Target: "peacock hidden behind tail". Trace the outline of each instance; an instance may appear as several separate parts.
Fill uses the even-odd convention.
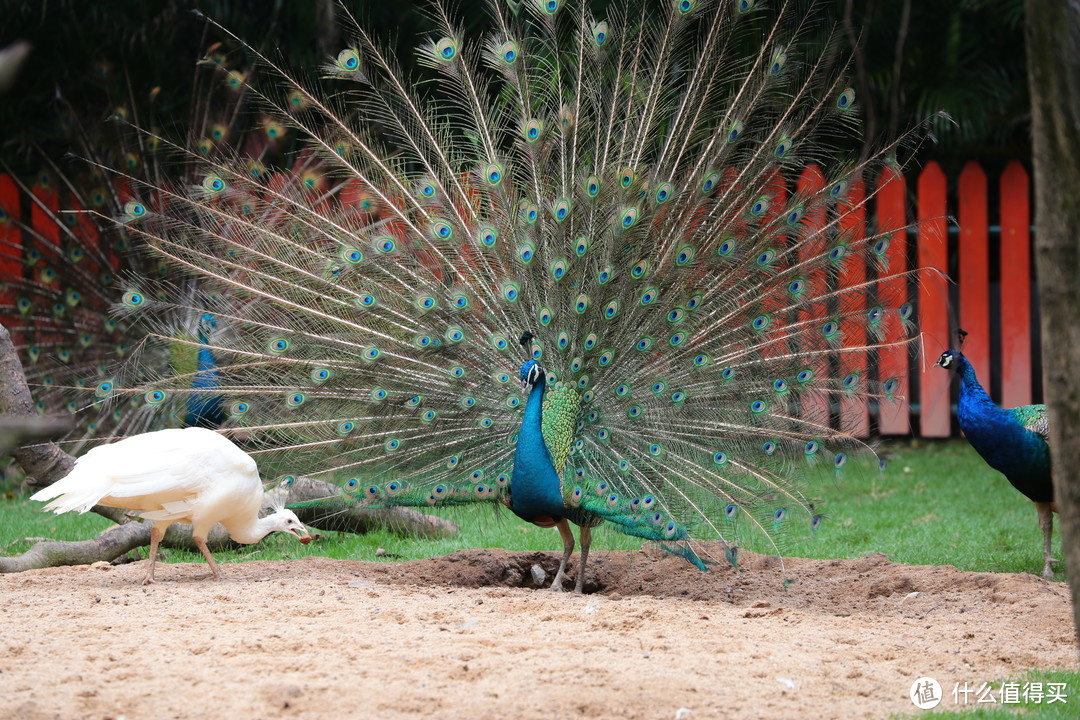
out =
[[[153,329],[156,316],[177,309],[211,314],[218,324],[210,343],[227,431],[247,438],[253,455],[283,473],[337,479],[348,502],[442,506],[470,502],[502,503],[536,524],[611,522],[623,532],[653,540],[704,568],[708,558],[692,541],[720,537],[731,561],[744,529],[776,538],[789,523],[815,529],[823,517],[801,482],[809,461],[842,465],[865,444],[835,415],[836,401],[877,405],[904,392],[887,360],[912,337],[904,271],[893,271],[888,232],[860,232],[854,219],[873,195],[864,179],[897,154],[897,142],[862,160],[853,93],[829,41],[807,56],[803,42],[824,25],[803,3],[778,3],[768,12],[749,0],[618,3],[599,19],[583,4],[490,2],[490,31],[472,37],[436,2],[429,11],[437,31],[417,51],[429,82],[404,81],[396,60],[349,17],[347,46],[323,68],[326,86],[305,80],[249,48],[262,65],[249,90],[301,143],[308,170],[303,176],[258,167],[240,154],[173,145],[170,152],[205,169],[199,185],[179,189],[145,183],[118,223],[206,289],[196,308],[183,298],[129,289],[123,307],[150,326],[149,342],[177,343],[174,333]],[[144,372],[135,383],[118,376],[98,385],[100,403],[135,397],[175,414],[195,392],[187,375]],[[783,180],[801,172],[804,180],[789,195]]]

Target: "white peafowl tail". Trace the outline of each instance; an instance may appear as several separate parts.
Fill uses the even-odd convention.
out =
[[[244,155],[172,148],[203,173],[199,184],[181,189],[141,183],[142,202],[132,201],[118,223],[212,292],[197,306],[131,289],[124,309],[151,322],[162,312],[210,312],[219,323],[211,348],[232,431],[250,439],[256,457],[273,458],[292,473],[338,480],[348,501],[377,505],[503,503],[528,522],[560,528],[566,547],[560,577],[574,544],[567,521],[581,525],[584,555],[591,526],[606,520],[625,533],[655,541],[704,569],[710,549],[693,541],[719,538],[734,563],[741,529],[776,536],[792,522],[814,529],[823,518],[800,482],[808,462],[822,458],[840,468],[863,443],[833,415],[836,403],[883,403],[902,391],[879,350],[909,343],[911,309],[891,267],[888,235],[855,233],[850,215],[868,202],[864,178],[896,155],[896,143],[860,161],[854,97],[832,52],[801,57],[801,42],[821,24],[803,3],[781,3],[769,14],[749,0],[616,3],[605,20],[559,0],[507,4],[491,0],[492,31],[468,38],[439,3],[430,8],[437,31],[418,51],[433,81],[416,83],[353,21],[350,42],[326,68],[325,91],[261,57],[264,83],[250,86],[266,113],[304,139],[307,175],[254,171]],[[103,401],[134,396],[165,409],[188,403],[190,375],[144,372],[142,382],[103,381],[96,390]],[[821,175],[786,198],[776,188],[810,163],[822,167]],[[849,263],[872,268],[862,280],[846,280]],[[177,342],[170,332],[156,332],[146,342]]]

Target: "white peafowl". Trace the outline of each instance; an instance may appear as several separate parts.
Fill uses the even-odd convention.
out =
[[[67,476],[31,496],[32,501],[51,501],[43,508],[59,514],[73,510],[84,513],[97,504],[140,512],[143,519],[153,521],[149,566],[142,584],[153,583],[158,546],[169,526],[177,521],[191,523],[193,541],[205,558],[215,578],[221,579],[221,574],[206,544],[207,536],[216,523],[221,523],[235,542],[246,544],[257,543],[271,532],[288,532],[306,544],[312,539],[293,511],[281,508],[261,519],[258,514],[264,506],[264,491],[255,461],[227,438],[209,429],[194,427],[182,429],[169,429],[132,436],[111,444],[96,447],[77,460],[74,468]]]
[[[211,313],[219,325],[210,343],[229,433],[239,433],[286,477],[300,474],[338,481],[346,501],[376,506],[492,503],[540,527],[558,527],[565,549],[552,587],[561,591],[574,544],[570,523],[580,526],[581,556],[574,589],[583,590],[592,527],[606,520],[622,532],[659,544],[704,570],[718,551],[734,564],[743,530],[775,540],[792,521],[814,530],[824,517],[800,482],[808,463],[822,460],[839,468],[864,444],[837,411],[839,403],[877,406],[902,392],[891,361],[904,362],[912,333],[906,269],[896,270],[886,230],[859,231],[871,171],[896,158],[899,142],[861,159],[854,96],[827,41],[820,57],[799,57],[801,43],[822,25],[804,4],[780,2],[771,15],[750,0],[615,3],[605,20],[560,0],[508,3],[490,1],[491,32],[469,38],[440,3],[430,6],[436,33],[418,49],[432,82],[413,82],[351,17],[350,42],[325,68],[327,91],[261,56],[261,83],[249,87],[269,114],[304,140],[308,174],[275,173],[240,155],[173,146],[183,161],[202,167],[202,182],[184,190],[134,181],[136,196],[117,223],[212,292],[198,307],[132,287],[122,307],[152,327],[159,314],[185,309]],[[119,374],[96,385],[97,403],[137,399],[176,413],[194,392],[189,373],[144,374],[132,381]],[[179,342],[171,332],[151,330],[146,344]],[[802,170],[807,179],[788,195],[784,177]]]

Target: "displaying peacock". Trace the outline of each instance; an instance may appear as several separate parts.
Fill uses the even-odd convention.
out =
[[[1029,405],[1006,409],[997,406],[978,381],[974,368],[963,354],[955,350],[944,351],[935,365],[955,370],[961,381],[957,417],[966,438],[988,465],[1003,474],[1016,489],[1035,503],[1044,540],[1043,551],[1044,559],[1043,578],[1053,579],[1051,543],[1055,506],[1050,452],[1048,444],[1049,432],[1046,405]]]
[[[380,505],[496,504],[539,526],[559,528],[565,549],[553,587],[561,590],[574,544],[570,524],[580,525],[581,557],[574,588],[582,592],[592,527],[605,520],[624,533],[652,541],[704,570],[718,553],[735,563],[741,536],[762,535],[777,543],[789,523],[814,530],[824,518],[801,482],[809,462],[844,466],[851,451],[867,447],[837,409],[842,404],[875,406],[903,392],[895,367],[911,337],[906,264],[893,262],[887,231],[862,232],[858,216],[872,198],[871,173],[896,158],[899,142],[862,157],[854,97],[829,41],[820,56],[799,56],[806,38],[824,28],[803,3],[781,3],[770,13],[749,0],[646,2],[614,5],[606,19],[559,0],[507,3],[491,1],[491,32],[470,38],[440,3],[429,8],[435,34],[418,49],[428,80],[410,80],[360,25],[348,17],[351,42],[324,67],[325,83],[304,80],[261,54],[258,81],[241,79],[263,113],[304,143],[294,156],[308,171],[280,173],[238,152],[206,152],[147,133],[149,139],[200,170],[201,180],[186,187],[157,185],[114,167],[136,192],[116,222],[174,268],[198,278],[200,299],[130,288],[122,311],[150,327],[168,313],[211,315],[217,325],[208,341],[180,339],[166,327],[149,333],[139,352],[180,343],[214,354],[213,378],[227,415],[222,431],[242,437],[254,457],[285,479],[301,474],[339,481],[346,502]],[[98,403],[141,402],[176,415],[206,391],[191,386],[192,373],[133,365],[96,386]],[[789,194],[785,178],[803,170],[803,181]]]

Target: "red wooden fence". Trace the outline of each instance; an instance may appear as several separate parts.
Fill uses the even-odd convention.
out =
[[[1037,361],[1033,364],[1029,178],[1020,163],[1010,163],[1001,175],[996,228],[989,207],[987,176],[978,164],[968,163],[955,181],[955,194],[949,194],[949,180],[937,163],[930,162],[916,178],[917,204],[910,209],[907,180],[891,168],[885,168],[874,183],[858,184],[851,190],[850,203],[857,206],[872,186],[875,198],[842,218],[840,229],[862,235],[869,226],[890,244],[889,272],[896,273],[909,269],[909,241],[914,237],[917,266],[934,270],[921,272],[915,288],[902,278],[879,282],[878,293],[917,299],[922,352],[914,359],[905,347],[885,348],[879,352],[879,365],[898,378],[906,392],[895,402],[883,402],[874,414],[864,403],[842,400],[838,408],[840,427],[858,434],[906,435],[914,429],[923,437],[947,437],[955,431],[949,400],[953,395],[949,374],[931,366],[942,351],[955,345],[956,322],[969,333],[962,347],[996,401],[1008,407],[1033,402]],[[59,202],[57,190],[39,182],[32,192],[39,201],[21,208],[18,188],[9,176],[0,175],[0,308],[9,308],[7,318],[0,311],[0,322],[10,324],[15,293],[2,285],[5,279],[25,277],[24,249],[27,245],[16,221],[23,217],[40,239],[55,250],[61,247],[60,229],[41,206],[54,210]],[[807,167],[791,188],[808,193],[823,187],[824,177],[816,167]],[[861,258],[843,266],[841,284],[864,282],[867,277],[866,262]],[[82,215],[74,229],[89,247],[98,245],[97,232]],[[992,283],[991,242],[996,230],[999,248],[997,285]],[[949,258],[954,258],[955,299],[950,302]],[[789,188],[779,181],[774,191],[778,199],[786,198]],[[950,235],[950,216],[958,217],[960,232]],[[825,277],[808,278],[812,287],[824,287]],[[852,370],[865,370],[865,359],[854,359]],[[899,327],[885,329],[887,338],[898,337]],[[806,217],[806,223],[824,224],[824,217]],[[995,335],[1000,354],[992,356]],[[806,412],[820,413],[821,407],[809,407]],[[845,341],[857,344],[861,339],[853,336]],[[995,294],[999,312],[993,316]]]

